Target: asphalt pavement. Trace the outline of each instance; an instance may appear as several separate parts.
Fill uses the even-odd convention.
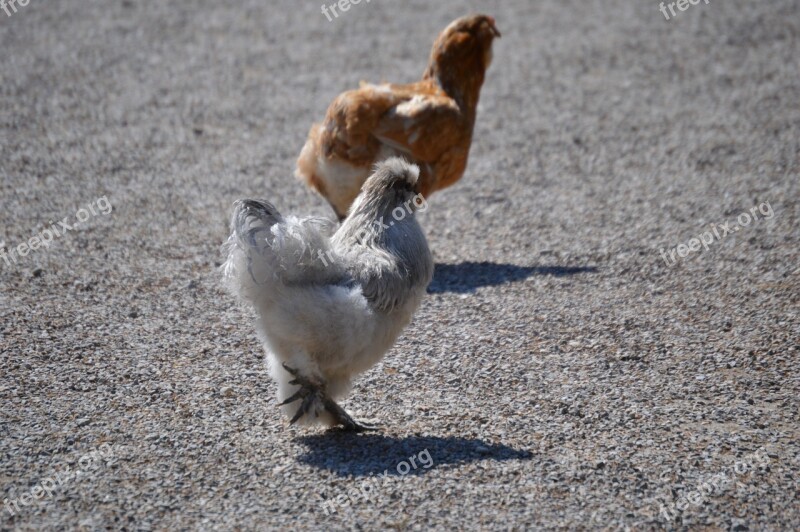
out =
[[[314,2],[172,2],[16,0],[0,24],[0,530],[586,530],[800,530],[800,346],[800,44],[799,0],[679,2],[665,16],[657,2],[556,0],[359,2],[329,18]],[[384,425],[380,433],[355,435],[290,426],[280,414],[251,315],[222,290],[218,268],[234,199],[264,197],[285,213],[333,215],[326,203],[292,178],[294,163],[310,126],[338,93],[365,81],[410,82],[421,76],[434,38],[451,20],[476,10],[494,15],[501,32],[481,98],[469,167],[460,183],[429,198],[429,209],[419,215],[435,258],[436,274],[419,312],[383,362],[361,376],[343,406],[356,417]]]

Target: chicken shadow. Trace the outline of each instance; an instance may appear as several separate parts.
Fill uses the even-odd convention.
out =
[[[516,449],[500,444],[490,444],[481,440],[457,437],[413,436],[399,438],[377,434],[366,434],[356,435],[342,431],[331,430],[323,434],[300,437],[296,440],[308,449],[298,458],[299,462],[343,476],[361,477],[382,474],[389,476],[422,475],[434,468],[446,465],[462,464],[482,460],[494,460],[498,461],[530,459],[534,455],[529,451]]]
[[[596,273],[598,268],[591,266],[575,267],[553,266],[519,266],[511,264],[503,264],[487,262],[464,262],[457,264],[436,264],[433,279],[427,289],[428,293],[442,293],[446,292],[465,293],[473,293],[478,287],[499,285],[523,280],[533,275],[548,275],[558,277],[569,276],[584,273]]]

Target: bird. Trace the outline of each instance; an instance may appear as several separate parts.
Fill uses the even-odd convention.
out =
[[[391,156],[403,156],[420,167],[421,173],[416,189],[425,197],[458,181],[465,172],[476,119],[477,107],[486,72],[492,60],[492,42],[501,35],[492,16],[479,14],[459,18],[446,27],[434,42],[427,67],[420,81],[409,84],[372,84],[362,81],[359,88],[342,93],[331,104],[322,123],[314,124],[297,160],[295,176],[326,199],[340,220],[344,219],[374,164]]]
[[[289,424],[339,426],[348,431],[376,430],[380,427],[356,421],[336,402],[350,392],[354,377],[378,363],[395,342],[419,306],[433,275],[433,258],[415,213],[427,209],[427,201],[414,189],[420,174],[418,167],[400,158],[391,158],[377,164],[353,204],[350,215],[341,225],[322,217],[282,216],[269,201],[248,199],[236,201],[231,219],[231,233],[223,247],[224,263],[221,268],[224,284],[239,300],[255,309],[257,330],[266,350],[270,374],[278,385],[278,400],[283,413],[292,418]]]

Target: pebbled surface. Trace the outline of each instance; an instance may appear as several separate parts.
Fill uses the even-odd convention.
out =
[[[383,433],[354,436],[289,427],[280,416],[249,314],[221,291],[216,270],[232,202],[239,197],[266,197],[285,213],[331,214],[326,204],[290,177],[308,129],[335,95],[362,80],[409,82],[422,73],[432,39],[451,19],[484,6],[484,2],[362,2],[329,23],[316,3],[65,1],[33,1],[9,18],[0,10],[0,242],[7,253],[65,216],[70,225],[89,203],[97,212],[49,245],[0,268],[0,499],[0,529],[357,529],[641,529],[788,530],[800,528],[799,396],[800,132],[800,3],[796,0],[702,2],[666,22],[656,2],[515,0],[490,8],[502,33],[483,93],[470,164],[463,181],[432,198],[421,218],[437,261],[436,275],[422,309],[384,361],[360,378],[345,405],[354,416],[384,424]],[[759,206],[769,213],[668,266],[660,254]],[[97,211],[104,196],[114,208],[107,214]]]

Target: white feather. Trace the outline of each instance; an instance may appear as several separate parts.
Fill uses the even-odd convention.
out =
[[[432,276],[433,264],[424,236],[412,213],[387,228],[373,222],[390,213],[405,196],[399,196],[390,183],[399,171],[411,186],[419,174],[418,168],[391,159],[379,167],[367,181],[348,218],[334,233],[331,223],[318,218],[281,217],[269,203],[249,200],[238,203],[232,220],[232,233],[224,248],[227,258],[222,268],[226,285],[242,301],[251,305],[258,314],[257,329],[267,351],[271,374],[278,384],[278,398],[283,400],[294,392],[297,387],[289,384],[293,377],[282,367],[283,363],[322,384],[331,399],[342,398],[350,389],[352,378],[377,363],[393,344],[419,305]],[[305,415],[301,423],[317,421],[330,425],[334,420],[321,404],[314,407],[319,417]],[[296,403],[282,407],[288,415],[297,410]]]

